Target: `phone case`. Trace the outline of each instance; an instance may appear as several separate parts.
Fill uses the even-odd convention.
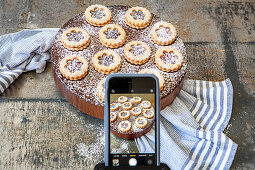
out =
[[[151,74],[129,74],[117,73],[113,73],[115,74],[110,74],[107,78],[105,84],[105,104],[104,113],[107,113],[109,108],[108,107],[109,104],[107,98],[108,97],[107,94],[109,86],[109,80],[116,77],[128,77],[126,78],[133,77],[151,77],[155,79],[156,83],[156,99],[155,104],[157,105],[156,110],[156,112],[159,114],[156,114],[156,121],[155,123],[157,124],[156,129],[155,128],[157,135],[158,133],[156,140],[157,140],[157,144],[156,146],[157,150],[156,154],[157,156],[157,160],[156,164],[159,168],[161,166],[160,163],[160,126],[159,122],[160,104],[160,94],[159,81],[157,77],[155,75]],[[109,165],[109,154],[110,150],[109,145],[109,132],[110,130],[108,124],[110,123],[109,120],[108,114],[104,114],[105,140],[105,155],[104,153],[105,159],[105,167],[108,167]],[[126,168],[138,168],[137,166],[135,167],[131,167],[127,166]],[[147,168],[148,170],[148,166],[146,166]]]

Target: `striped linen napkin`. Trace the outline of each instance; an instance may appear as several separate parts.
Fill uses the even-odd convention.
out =
[[[161,161],[167,164],[172,169],[228,169],[231,165],[237,148],[236,144],[222,133],[228,122],[231,116],[233,92],[231,83],[229,79],[221,82],[211,82],[195,80],[186,80],[184,86],[179,95],[170,106],[161,111]],[[55,36],[59,28],[45,28],[47,29],[24,30],[16,33],[0,36],[0,94],[23,72],[34,70],[38,73],[43,72],[45,68],[46,62],[50,60],[50,55],[49,51]],[[135,140],[140,152],[142,152],[154,149],[152,143],[154,142],[152,135],[154,130],[152,129],[147,135]]]
[[[50,55],[49,50],[56,34],[59,29],[55,28],[51,29],[52,28],[44,28],[46,29],[23,30],[19,32],[0,36],[0,94],[4,92],[7,87],[17,79],[19,75],[23,72],[34,70],[38,73],[40,73],[45,70],[46,62],[50,59]]]
[[[232,110],[233,90],[232,85],[229,79],[224,80],[226,81],[217,82],[194,80],[185,80],[184,85],[180,93],[176,98],[173,103],[161,111],[160,122],[160,156],[161,162],[165,163],[172,169],[229,169],[236,154],[237,144],[227,137],[223,132],[227,125],[231,116]],[[153,128],[151,131],[144,136],[136,139],[136,143],[140,152],[147,152],[153,150],[154,142],[153,135],[155,132]]]

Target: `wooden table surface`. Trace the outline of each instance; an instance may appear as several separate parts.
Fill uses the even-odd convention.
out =
[[[56,0],[0,0],[0,35],[25,29],[51,27],[60,27],[68,20],[84,10],[90,5],[99,3],[103,5],[118,5],[143,6],[163,19],[172,23],[177,27],[178,33],[184,41],[187,50],[188,66],[187,79],[195,79],[217,81],[230,78],[234,88],[234,98],[233,113],[228,126],[224,132],[239,145],[233,164],[231,169],[255,169],[255,68],[255,0],[230,1],[222,0],[213,1],[209,0],[203,1],[191,0],[187,1],[167,0],[131,0],[127,1],[121,0],[106,0],[102,2],[94,0],[76,0],[72,1],[64,0],[60,2]],[[103,129],[103,121],[84,114],[68,103],[61,95],[55,85],[51,70],[51,65],[49,62],[45,72],[37,75],[34,71],[22,74],[0,97],[0,169],[92,169],[95,164],[103,159],[104,138]]]

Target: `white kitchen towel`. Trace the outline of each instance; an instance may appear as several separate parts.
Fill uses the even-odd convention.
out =
[[[53,41],[56,34],[59,29],[55,28],[44,28],[46,29],[23,30],[19,32],[0,36],[0,94],[4,92],[7,87],[16,80],[19,75],[23,72],[34,70],[38,73],[40,73],[45,70],[46,63],[50,58],[50,54],[49,50],[51,47]]]
[[[233,93],[232,85],[229,79],[224,80],[226,81],[217,82],[194,80],[185,80],[184,85],[180,93],[176,98],[174,102],[161,111],[160,122],[160,156],[161,162],[166,163],[172,170],[187,169],[229,169],[236,154],[237,144],[227,137],[223,132],[227,125],[231,116],[232,111]],[[144,136],[136,139],[136,143],[140,153],[149,152],[154,150],[154,141],[153,137],[155,132],[153,128],[151,131]]]

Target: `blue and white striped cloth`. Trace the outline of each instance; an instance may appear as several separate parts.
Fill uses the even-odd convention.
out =
[[[236,154],[237,144],[227,137],[223,132],[227,125],[231,116],[232,111],[233,89],[229,78],[221,82],[215,82],[195,80],[186,80],[180,93],[173,103],[161,111],[160,122],[160,152],[161,162],[166,163],[170,168],[175,170],[184,169],[229,169]],[[139,152],[147,152],[154,149],[154,139],[153,141],[154,128],[151,131],[141,138],[136,139],[136,143],[139,149]]]
[[[0,94],[4,92],[7,87],[16,80],[19,75],[23,72],[34,70],[39,73],[45,70],[46,62],[50,59],[50,55],[49,50],[56,34],[59,29],[55,29],[45,28],[47,29],[24,30],[17,33],[7,34],[0,37]]]
[[[161,112],[161,162],[168,164],[171,169],[229,169],[232,163],[237,147],[237,145],[222,132],[227,125],[231,115],[232,107],[233,92],[231,83],[228,79],[221,82],[214,82],[186,80],[184,86],[179,95],[174,102]],[[43,71],[47,62],[50,58],[49,50],[59,28],[52,29],[47,29],[25,30],[16,33],[0,36],[0,95],[22,72],[34,70],[39,73]],[[153,150],[153,138],[154,130],[152,130],[144,136],[136,140],[140,152],[144,152],[149,150]]]

